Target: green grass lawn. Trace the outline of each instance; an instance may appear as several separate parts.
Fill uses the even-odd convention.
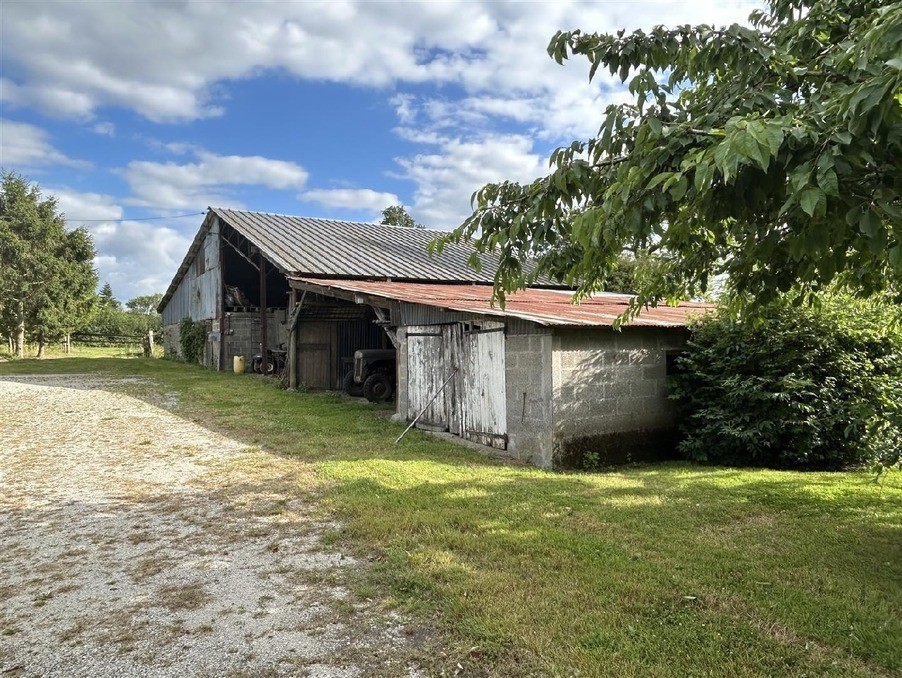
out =
[[[902,673],[902,475],[894,470],[875,485],[871,473],[795,473],[668,464],[632,467],[602,474],[559,474],[494,460],[413,431],[398,447],[392,442],[403,428],[386,420],[386,412],[333,394],[291,394],[260,378],[218,374],[164,360],[69,359],[0,363],[0,375],[20,373],[98,372],[148,376],[181,395],[183,414],[266,450],[292,455],[315,471],[305,492],[315,491],[326,511],[341,518],[343,526],[325,538],[370,560],[354,590],[412,617],[414,628],[436,629],[449,655],[431,657],[435,667],[479,675],[897,675]]]

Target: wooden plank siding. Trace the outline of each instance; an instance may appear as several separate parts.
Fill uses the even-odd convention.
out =
[[[449,430],[450,421],[449,410],[451,398],[448,397],[451,384],[426,408],[429,401],[449,376],[451,368],[445,355],[445,345],[442,326],[438,325],[407,326],[409,391],[408,396],[409,407],[408,418],[412,420],[418,413],[427,408],[419,420],[425,426]]]
[[[327,321],[307,321],[298,324],[297,348],[298,362],[298,383],[305,388],[327,390],[335,387],[334,380],[333,366],[336,361],[335,353],[337,349],[334,323]]]
[[[484,322],[480,325],[465,325],[463,333],[463,350],[461,356],[462,367],[460,371],[462,386],[459,398],[461,436],[479,443],[506,450],[506,428],[505,339],[503,323]]]
[[[440,325],[415,325],[406,327],[407,359],[408,419],[413,419],[425,408],[420,420],[426,427],[444,430],[481,444],[506,449],[506,415],[504,323],[487,321],[478,324],[454,322]],[[433,402],[426,406],[452,372],[455,376]]]

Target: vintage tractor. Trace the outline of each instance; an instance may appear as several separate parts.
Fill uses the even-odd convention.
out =
[[[346,373],[343,383],[344,389],[347,394],[356,397],[362,396],[373,402],[384,402],[390,400],[394,394],[396,377],[396,351],[392,349],[363,349],[355,351],[353,369]]]

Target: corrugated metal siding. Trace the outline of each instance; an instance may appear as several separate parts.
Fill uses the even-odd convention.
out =
[[[437,307],[414,303],[401,302],[397,319],[398,325],[417,325],[438,324],[456,322],[477,322],[486,320],[484,315],[478,313],[453,311]],[[538,324],[534,322],[517,318],[506,318],[507,335],[544,335],[553,332],[550,328]]]
[[[182,318],[188,317],[195,321],[209,319],[217,317],[220,304],[221,286],[218,224],[213,224],[199,248],[196,256],[173,292],[169,300],[163,308],[162,314],[164,326],[178,324]],[[198,276],[198,259],[203,258],[203,273]]]

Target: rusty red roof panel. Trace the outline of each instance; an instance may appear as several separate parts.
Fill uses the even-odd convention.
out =
[[[330,288],[393,300],[439,307],[455,311],[522,319],[549,326],[611,326],[616,318],[626,311],[631,295],[602,293],[575,304],[571,302],[573,291],[531,288],[508,294],[504,308],[491,302],[493,290],[492,285],[456,284],[441,284],[322,279],[292,276],[292,279],[326,289]],[[714,308],[710,303],[682,302],[677,306],[646,307],[629,325],[636,326],[680,327],[686,325],[690,316],[704,313]]]

